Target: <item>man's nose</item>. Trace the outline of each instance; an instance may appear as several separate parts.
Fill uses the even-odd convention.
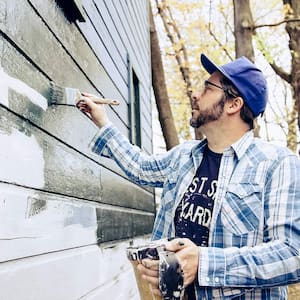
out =
[[[194,103],[199,100],[201,93],[199,92],[194,92],[191,97],[193,103]]]

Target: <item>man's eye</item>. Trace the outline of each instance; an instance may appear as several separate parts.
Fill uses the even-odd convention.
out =
[[[202,96],[206,94],[207,90],[207,88],[205,86],[202,90],[201,96],[202,94]]]
[[[211,88],[207,85],[205,85],[203,89],[204,92],[206,92]]]

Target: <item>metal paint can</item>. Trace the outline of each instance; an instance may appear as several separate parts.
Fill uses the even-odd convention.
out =
[[[126,250],[127,256],[129,260],[130,260],[133,267],[136,280],[141,300],[162,300],[162,297],[153,294],[152,287],[147,281],[142,278],[141,274],[137,269],[137,265],[142,262],[140,261],[143,259],[147,258],[151,259],[158,260],[159,258],[157,250],[157,244],[153,243],[148,245],[136,247],[128,247]]]

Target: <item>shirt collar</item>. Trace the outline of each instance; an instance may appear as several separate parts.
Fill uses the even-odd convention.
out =
[[[229,150],[233,151],[236,155],[239,161],[244,154],[250,145],[253,139],[253,131],[251,130],[245,133],[239,140],[232,144],[229,148],[225,149],[224,153]],[[202,157],[204,151],[207,144],[207,139],[203,139],[205,140],[202,140],[196,145],[192,148],[192,154],[194,161],[195,165],[197,165],[196,161],[199,156],[200,153]]]
[[[248,131],[237,141],[230,146],[230,147],[235,153],[238,159],[239,160],[240,160],[242,156],[243,156],[253,140],[253,131],[251,130],[249,131]]]
[[[204,140],[199,141],[199,143],[194,146],[191,150],[191,154],[193,162],[193,163],[195,170],[197,169],[200,164],[201,161],[203,156],[203,153],[207,144],[207,139],[202,139]]]

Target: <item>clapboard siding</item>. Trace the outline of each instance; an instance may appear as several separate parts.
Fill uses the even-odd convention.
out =
[[[151,74],[147,72],[148,68],[147,64],[144,63],[149,59],[145,60],[146,55],[142,46],[141,41],[136,39],[138,28],[130,28],[129,24],[129,20],[127,20],[128,14],[126,16],[126,10],[124,10],[124,6],[127,6],[126,1],[112,0],[104,0],[104,1],[108,9],[111,13],[111,17],[116,25],[116,27],[128,50],[129,55],[138,77],[143,81],[141,82],[147,82],[147,77]],[[97,4],[102,1],[102,0],[95,0]],[[145,36],[145,40],[149,39]],[[108,19],[107,22],[111,22]]]
[[[0,170],[0,181],[17,184],[19,185],[88,200],[114,204],[120,206],[142,209],[146,211],[153,211],[154,205],[151,193],[139,187],[136,187],[126,179],[105,168],[103,168],[96,162],[62,141],[36,127],[25,119],[11,113],[6,109],[0,106],[0,129],[2,134],[0,136],[0,143],[6,147],[0,147],[0,160],[2,168]],[[60,123],[60,131],[67,132],[67,126],[64,130],[64,123]],[[27,172],[32,169],[32,175],[28,177]],[[114,188],[117,183],[118,189]]]
[[[91,81],[86,80],[85,74],[81,73],[77,65],[69,54],[63,51],[66,47],[65,43],[63,49],[57,39],[59,31],[66,35],[75,35],[76,29],[71,30],[71,25],[65,27],[52,24],[48,24],[46,19],[41,20],[43,14],[47,15],[44,7],[39,0],[31,0],[30,5],[25,2],[23,7],[17,6],[18,10],[14,11],[15,6],[12,1],[6,2],[7,16],[0,24],[2,32],[6,34],[9,39],[2,40],[5,55],[3,55],[1,64],[3,68],[11,71],[12,75],[23,80],[29,84],[44,96],[49,96],[49,84],[45,84],[47,78],[55,78],[61,74],[69,73],[68,82],[70,77],[88,87],[84,90],[92,90]],[[144,131],[142,139],[144,142],[143,149],[149,151],[151,147],[151,135],[149,138],[149,133],[152,129],[149,125],[149,114],[142,111],[142,126]],[[54,59],[54,63],[49,63],[49,54],[41,48],[36,50],[34,41],[35,37],[44,42],[36,43],[41,47],[42,43],[51,53],[58,53],[60,58],[58,63]],[[23,24],[26,20],[16,16],[22,15],[20,11],[25,12],[23,15],[34,22],[26,22],[31,24],[28,31],[21,29],[17,31],[13,28],[22,28],[21,23]],[[117,124],[123,133],[129,135],[127,131],[122,125],[126,124],[125,119],[121,123],[115,118],[116,114],[111,113],[112,121]],[[57,15],[57,8],[49,9],[48,20],[55,20],[54,16]],[[41,113],[37,114],[29,112],[29,119],[31,120],[36,117],[37,120],[40,120]],[[78,45],[70,45],[68,49],[74,49],[85,48]],[[39,18],[34,18],[35,9],[39,12]],[[30,56],[30,63],[26,62],[20,63],[21,60],[25,61]],[[64,113],[69,114],[72,108],[67,108]],[[79,53],[76,57],[82,58],[83,54]],[[63,110],[60,108],[54,108],[53,111]],[[83,41],[79,39],[81,45],[86,45]],[[32,69],[29,71],[24,72],[24,69]],[[58,72],[63,69],[68,72]],[[63,65],[59,67],[54,64],[61,64]],[[44,128],[45,124],[38,124]],[[54,30],[56,30],[56,34],[52,35]],[[86,57],[93,57],[91,54]],[[32,5],[35,4],[34,11]],[[51,32],[47,28],[51,27]],[[19,109],[20,114],[23,109]],[[17,102],[14,101],[12,106]],[[61,129],[60,123],[58,128]],[[33,34],[29,34],[32,30]],[[48,111],[45,115],[49,115]],[[52,121],[55,125],[55,120]],[[26,113],[25,110],[22,114]]]
[[[133,14],[133,11],[134,7],[132,6],[130,1],[124,1],[118,0],[119,4],[123,9],[124,17],[123,21],[124,20],[128,25],[130,32],[134,32],[136,33],[133,37],[133,41],[134,45],[138,46],[138,48],[134,48],[142,55],[142,59],[144,59],[149,52],[149,49],[147,41],[147,36],[143,35],[140,28],[137,23],[138,17],[138,16]],[[139,55],[136,56],[139,57]]]
[[[103,0],[99,1],[95,0],[94,3],[99,15],[100,15],[105,27],[103,32],[101,32],[102,39],[103,39],[106,46],[109,50],[113,48],[114,46],[115,50],[115,51],[119,52],[119,54],[125,65],[127,66],[127,57],[128,51],[124,42],[124,41],[120,35],[117,28],[113,18],[111,16],[111,12],[107,7],[104,1]]]
[[[150,64],[150,58],[147,53],[149,53],[149,45],[147,49],[142,47],[142,41],[138,40],[136,36],[139,29],[134,27],[132,29],[127,18],[131,17],[124,11],[123,6],[128,4],[124,4],[124,1],[119,1],[115,0],[113,1],[104,1],[108,6],[111,13],[111,17],[114,21],[120,35],[123,39],[129,54],[129,58],[137,76],[141,82],[141,90],[145,89],[145,91],[148,96],[145,100],[145,102],[149,103],[150,94],[149,85],[144,84],[149,80]],[[149,38],[148,36],[143,39],[149,42]],[[134,35],[130,35],[129,32],[134,32]]]
[[[40,128],[48,134],[65,143],[69,146],[75,149],[83,155],[87,156],[96,161],[100,164],[124,177],[124,173],[112,161],[92,154],[88,146],[90,141],[97,132],[96,126],[83,114],[73,107],[61,106],[51,106],[45,111],[36,104],[38,100],[28,98],[23,95],[10,90],[8,97],[9,109],[17,115],[21,116]],[[23,56],[18,53],[16,49],[0,37],[0,44],[5,54],[2,60],[2,67],[8,69],[11,74],[10,80],[14,81],[12,75],[28,81],[32,87],[37,91],[43,91],[44,95],[48,96],[49,84],[48,80],[29,63]],[[113,114],[111,117],[112,121],[118,123]],[[0,104],[3,100],[3,94],[0,97]],[[134,190],[141,190],[137,186]]]
[[[125,136],[129,137],[131,132],[129,115],[132,93],[132,88],[129,75],[134,71],[139,80],[140,114],[142,128],[142,147],[147,153],[152,153],[151,96],[151,72],[149,38],[148,0],[81,0],[83,10],[86,15],[85,22],[70,22],[55,0],[0,0],[0,220],[0,299],[48,300],[71,299],[139,299],[131,266],[125,255],[126,246],[143,243],[149,239],[156,213],[153,189],[139,186],[129,181],[115,162],[92,153],[88,144],[99,130],[89,117],[74,107],[61,105],[50,105],[50,80],[62,86],[73,87],[105,97],[119,99],[121,105],[106,107],[109,117]]]
[[[88,82],[79,80],[75,83],[71,82],[62,82],[61,85],[66,86],[77,86],[81,91],[91,90],[97,92],[106,97],[121,100],[121,105],[117,107],[110,107],[110,109],[118,115],[125,124],[128,124],[128,108],[127,104],[128,98],[128,89],[124,80],[120,80],[120,73],[110,68],[106,71],[103,65],[106,58],[101,53],[104,47],[93,27],[89,22],[84,23],[82,30],[87,33],[86,36],[82,36],[76,25],[68,23],[62,11],[54,7],[53,6],[53,1],[48,0],[49,6],[45,6],[45,1],[37,0],[31,0],[35,7],[43,17],[44,22],[46,22],[58,39],[60,44],[64,47],[71,56],[74,62],[79,65],[80,68],[87,77]],[[83,85],[89,83],[94,87]],[[126,76],[126,69],[122,69]],[[56,22],[58,18],[61,22]],[[66,37],[71,37],[67,39]]]
[[[84,23],[79,25],[82,32],[87,39],[88,43],[93,50],[97,57],[101,62],[105,70],[109,70],[112,78],[115,84],[115,88],[119,90],[121,96],[122,96],[126,102],[128,98],[128,88],[125,80],[127,79],[126,77],[127,71],[126,64],[125,66],[121,60],[121,64],[117,65],[116,60],[117,62],[119,57],[117,54],[116,58],[112,58],[106,48],[101,39],[101,28],[99,24],[99,20],[100,18],[96,11],[95,7],[86,6],[86,11],[88,15],[88,20]],[[120,75],[123,74],[123,76]]]
[[[115,44],[114,37],[109,34],[109,30],[101,14],[95,3],[88,0],[84,0],[83,3],[85,9],[98,36],[99,43],[102,44],[104,49],[97,49],[100,55],[100,59],[104,64],[104,68],[111,71],[112,76],[116,73],[118,74],[114,76],[120,76],[122,79],[122,85],[125,85],[124,89],[125,93],[124,94],[127,101],[127,54],[125,48],[119,49],[118,44]],[[81,23],[80,28],[82,29],[86,23]],[[116,81],[121,83],[121,78]],[[119,51],[122,50],[122,52]]]
[[[27,119],[50,134],[62,140],[87,155],[92,155],[88,149],[88,144],[97,131],[96,126],[83,114],[73,107],[61,106],[51,106],[45,111],[38,106],[38,100],[26,98],[21,94],[16,93],[11,89],[8,95],[9,105],[9,109],[21,116]],[[16,77],[28,85],[33,89],[45,97],[49,97],[49,80],[41,72],[37,71],[31,63],[27,61],[25,57],[18,52],[18,50],[0,36],[0,44],[4,54],[1,60],[2,68],[8,72],[12,82]],[[128,131],[118,124],[119,129],[126,135]],[[118,120],[113,113],[110,117],[116,124]],[[3,101],[4,94],[0,95],[0,102]],[[13,84],[17,85],[17,82]]]
[[[123,105],[108,109],[114,111],[120,118],[117,124],[122,123],[128,124],[128,109],[125,99],[120,93],[104,69],[87,44],[85,40],[78,31],[75,25],[69,24],[65,19],[64,15],[57,8],[53,7],[53,0],[49,5],[47,10],[46,1],[37,0],[33,2],[37,10],[48,19],[42,19],[36,16],[35,11],[27,2],[23,2],[14,10],[16,6],[14,1],[7,1],[7,8],[8,14],[4,23],[0,23],[1,29],[18,47],[49,78],[64,86],[76,87],[83,91],[89,91],[93,93],[100,93],[106,97],[124,100]],[[65,36],[75,37],[72,39],[64,39]],[[53,59],[53,54],[60,59]],[[58,17],[62,22],[57,22]],[[27,26],[22,26],[25,22]],[[14,30],[17,26],[18,30]]]
[[[151,130],[151,113],[150,90],[149,86],[144,83],[149,82],[150,66],[149,29],[149,25],[144,25],[144,31],[140,34],[142,28],[139,23],[133,23],[135,19],[140,18],[136,14],[134,17],[128,7],[130,7],[133,11],[137,8],[128,2],[120,1],[104,1],[96,0],[95,2],[106,24],[110,24],[109,28],[113,30],[116,35],[120,36],[119,44],[126,47],[129,55],[130,62],[140,81],[140,98],[142,110],[141,120],[143,137],[143,149],[151,153],[152,145],[152,136],[147,135]],[[146,10],[141,13],[147,21],[148,19],[148,9],[145,3]],[[129,33],[133,32],[136,34],[130,35]]]
[[[123,239],[127,239],[147,234],[149,228],[153,221],[153,213],[148,213],[134,209],[127,209],[109,204],[105,204],[89,201],[83,201],[79,198],[65,196],[22,187],[11,184],[0,182],[1,193],[0,198],[0,216],[1,220],[0,237],[0,263],[25,257],[91,245]]]
[[[127,240],[117,245],[101,246],[99,247],[94,245],[26,258],[15,261],[11,261],[1,264],[0,274],[1,278],[0,283],[0,291],[1,299],[6,300],[72,300],[79,299],[90,300],[95,299],[100,300],[104,299],[135,300],[139,299],[133,271],[131,266],[125,255],[125,249],[130,245]],[[140,239],[135,242],[141,244],[144,240]]]

